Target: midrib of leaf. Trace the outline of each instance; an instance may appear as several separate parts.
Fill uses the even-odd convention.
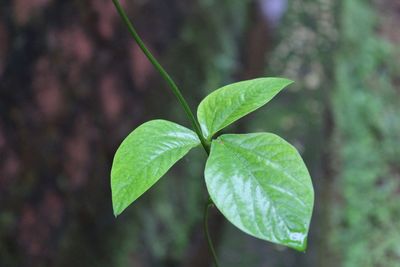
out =
[[[247,100],[248,97],[253,98],[255,94],[259,92],[255,90],[251,92],[250,92],[248,96],[246,96],[246,99],[238,98],[240,99],[236,102],[240,104],[236,108],[231,110],[227,115],[223,116],[219,116],[219,118],[217,121],[217,116],[213,116],[211,123],[212,127],[216,121],[219,123],[220,127],[215,128],[215,132],[211,132],[209,131],[207,139],[211,139],[214,134],[223,129],[223,128],[247,115],[257,109],[257,107],[256,107],[245,113],[241,115],[239,115],[239,118],[237,118],[230,122],[228,122],[228,118],[233,114],[239,110],[243,105],[245,103],[249,100]],[[223,93],[224,97],[226,95],[226,91],[224,91]],[[247,88],[246,90],[252,90],[248,88]],[[264,101],[268,103],[268,100]],[[215,100],[214,102],[213,100],[214,104],[215,106]],[[263,104],[260,105],[263,106]],[[213,129],[208,129],[211,130]]]
[[[144,165],[142,165],[139,169],[137,173],[137,177],[138,176],[143,173],[146,169],[149,169],[149,165],[158,158],[163,157],[167,155],[164,155],[178,149],[184,149],[182,148],[192,147],[189,145],[185,145],[187,146],[176,147],[167,149],[163,151],[157,155],[151,158],[151,160],[147,160]],[[118,187],[118,188],[122,189],[124,188],[120,187],[122,188]],[[128,179],[131,177],[127,177]],[[124,187],[128,187],[130,186],[126,186]],[[126,184],[128,183],[123,183]],[[146,184],[147,186],[147,183]]]
[[[226,145],[226,142],[221,142],[222,145],[225,146],[225,150],[230,151],[233,156],[237,161],[239,165],[243,166],[246,171],[246,172],[250,174],[250,176],[262,190],[264,193],[265,198],[269,200],[270,203],[272,203],[271,208],[272,208],[272,212],[282,221],[285,227],[287,232],[290,232],[290,228],[282,217],[276,210],[276,203],[267,195],[263,189],[263,187],[258,180],[258,179],[249,167],[249,163],[247,159],[243,157],[239,154],[234,151],[231,146]],[[257,229],[261,234],[265,236],[265,233],[261,232],[257,220],[255,220],[256,222]],[[254,208],[253,206],[253,212],[254,218],[256,218]],[[254,206],[254,199],[252,199],[252,203]],[[246,164],[242,163],[246,161]],[[274,227],[272,227],[275,231]],[[265,225],[264,228],[266,228]]]
[[[242,157],[240,153],[236,153],[234,152],[235,150],[243,152],[243,151],[247,152],[246,154],[251,156],[255,156],[255,159],[259,162],[267,162],[268,165],[274,168],[279,171],[282,171],[285,175],[286,176],[291,179],[295,181],[299,184],[304,187],[306,187],[306,185],[302,182],[298,180],[290,174],[283,170],[278,163],[273,162],[267,158],[266,159],[264,155],[258,153],[257,150],[253,149],[248,149],[242,146],[237,146],[239,145],[232,144],[228,141],[224,140],[225,141],[220,142],[227,147],[229,147],[232,152],[242,158],[244,159],[242,160],[248,161],[243,157]],[[271,188],[276,191],[282,192],[282,191],[286,194],[292,197],[302,206],[306,208],[307,206],[304,202],[304,201],[299,198],[298,195],[290,191],[282,189],[278,186],[267,184],[268,187]],[[272,144],[268,144],[268,146],[281,145],[280,143],[270,143]],[[279,153],[275,153],[273,157],[279,154],[283,153],[285,152],[277,152]],[[253,136],[261,136],[257,134],[256,134]]]
[[[299,180],[294,177],[280,166],[279,163],[274,162],[267,158],[263,155],[258,153],[255,149],[248,149],[244,147],[240,146],[235,146],[224,140],[223,143],[230,146],[233,151],[235,149],[241,151],[239,150],[246,151],[248,155],[249,154],[251,155],[252,154],[257,157],[258,160],[261,161],[265,162],[270,166],[276,170],[280,171],[283,173],[289,178],[304,187],[307,187],[303,182]],[[279,143],[277,144],[273,144],[275,145],[279,145]],[[279,153],[277,153],[273,156],[275,156]]]

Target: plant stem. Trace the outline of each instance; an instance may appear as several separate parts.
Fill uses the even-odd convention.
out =
[[[206,141],[203,135],[199,124],[191,110],[187,102],[184,98],[181,92],[176,84],[170,76],[147,48],[135,29],[133,25],[130,21],[118,0],[112,0],[120,16],[128,28],[130,33],[138,45],[149,60],[161,75],[165,81],[166,81],[176,97],[183,108],[187,116],[191,123],[194,130],[200,139],[201,143],[207,154],[209,154],[210,150],[210,142]]]
[[[204,222],[204,228],[205,236],[207,240],[208,247],[212,255],[215,266],[216,267],[218,267],[219,266],[218,261],[216,254],[209,231],[208,222],[209,208],[213,206],[214,205],[211,199],[209,198],[205,206],[204,215],[204,219],[203,224]]]
[[[149,60],[167,83],[183,108],[187,116],[191,123],[193,128],[200,140],[202,145],[208,155],[210,152],[210,142],[205,139],[203,135],[199,124],[189,106],[178,87],[171,77],[147,48],[135,29],[133,25],[130,21],[118,0],[112,0],[120,16],[128,28],[130,33],[138,45]],[[214,205],[210,197],[206,204],[204,214],[204,228],[207,241],[209,249],[211,253],[216,267],[219,267],[218,263],[217,258],[209,232],[208,223],[208,216],[209,208]]]

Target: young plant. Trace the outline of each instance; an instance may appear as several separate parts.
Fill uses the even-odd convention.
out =
[[[118,0],[113,0],[118,12],[134,38],[145,54],[169,85],[183,107],[192,125],[194,131],[172,122],[164,120],[152,120],[141,125],[128,135],[116,152],[111,171],[112,202],[115,216],[119,215],[132,203],[151,187],[179,160],[193,148],[201,145],[208,155],[204,173],[206,186],[210,197],[205,210],[205,230],[208,243],[216,265],[218,265],[213,246],[208,232],[207,221],[209,207],[215,205],[226,218],[239,229],[252,236],[301,251],[305,250],[308,231],[313,208],[314,194],[310,175],[301,157],[295,148],[280,137],[271,133],[226,134],[213,138],[218,132],[244,116],[266,104],[283,89],[293,82],[282,78],[260,78],[231,84],[216,90],[205,98],[198,106],[196,120],[183,96],[174,82],[145,46],[127,17]]]

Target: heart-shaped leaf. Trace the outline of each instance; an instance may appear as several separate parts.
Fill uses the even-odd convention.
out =
[[[192,148],[200,144],[200,142],[196,134],[188,129],[175,123],[163,120],[154,120],[143,124],[136,129],[122,142],[115,155],[111,172],[111,182],[113,207],[115,216],[119,215],[122,211],[152,186],[180,159]]]
[[[300,155],[294,147],[278,136],[268,133],[238,135],[234,134],[223,135],[212,142],[211,153],[206,165],[205,176],[207,187],[210,195],[217,208],[222,212],[227,219],[240,229],[253,236],[302,251],[306,249],[306,240],[313,208],[314,196],[313,188],[309,173]]]
[[[291,80],[280,78],[259,78],[256,79],[234,83],[221,88],[208,95],[199,105],[197,113],[198,119],[204,136],[209,140],[217,132],[239,119],[269,102],[270,100],[284,88],[293,82]]]

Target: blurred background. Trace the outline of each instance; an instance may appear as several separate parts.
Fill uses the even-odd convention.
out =
[[[227,83],[262,76],[280,76],[295,80],[296,84],[283,92],[265,107],[241,120],[228,130],[235,133],[265,131],[277,133],[294,144],[301,152],[312,175],[316,197],[307,253],[301,253],[252,238],[233,227],[214,209],[209,223],[222,266],[295,267],[395,267],[400,265],[400,2],[396,0],[169,0],[124,0],[123,4],[147,44],[178,83],[193,108],[210,92]],[[205,155],[201,149],[195,149],[121,216],[115,220],[112,212],[109,175],[114,152],[125,136],[137,126],[149,119],[162,118],[190,126],[172,94],[132,40],[117,14],[111,0],[0,0],[0,267],[68,266],[159,267],[209,267],[211,261],[203,235],[202,216],[206,195],[203,173]]]

